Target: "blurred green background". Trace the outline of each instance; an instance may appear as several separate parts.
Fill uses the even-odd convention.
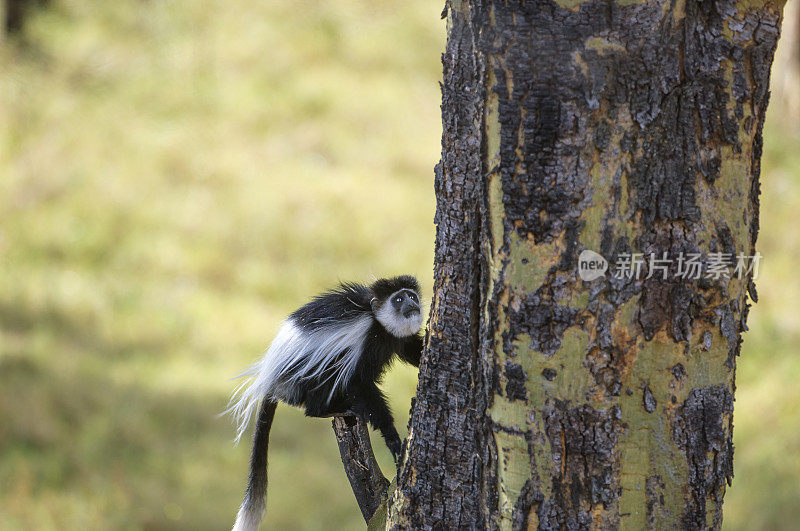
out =
[[[250,444],[232,445],[234,430],[229,418],[218,418],[235,383],[228,380],[265,348],[283,317],[315,292],[337,282],[408,272],[419,276],[430,301],[435,205],[432,177],[440,146],[439,85],[445,31],[440,1],[289,1],[55,0],[30,12],[24,28],[0,45],[0,529],[224,529],[232,524],[243,490]],[[797,129],[795,64],[787,60],[774,71],[784,87],[775,91],[766,129],[763,165],[760,302],[754,307],[739,364],[735,416],[735,478],[724,505],[727,529],[791,529],[800,521],[800,313],[800,283],[793,260],[800,256],[800,136]],[[329,420],[306,420],[300,411],[282,406],[278,412],[270,452],[269,529],[361,529],[364,525],[339,460]],[[403,435],[416,371],[397,366],[385,381]],[[385,471],[393,470],[385,445],[375,445]]]

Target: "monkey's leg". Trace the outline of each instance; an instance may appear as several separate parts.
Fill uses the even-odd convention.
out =
[[[394,425],[392,414],[384,396],[374,382],[358,384],[356,391],[358,395],[352,409],[358,414],[367,420],[373,427],[381,433],[397,465],[400,461],[402,449],[402,442]]]

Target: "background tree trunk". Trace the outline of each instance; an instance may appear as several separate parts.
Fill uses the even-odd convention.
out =
[[[24,26],[26,18],[30,15],[33,9],[46,6],[50,0],[0,0],[0,34],[0,39],[2,39],[3,33],[15,33],[21,31]]]
[[[800,130],[800,0],[792,0],[791,2],[787,2],[783,14],[783,19],[781,31],[781,44],[775,56],[774,69],[780,75],[772,79],[772,89],[773,97],[778,96],[781,110],[781,118],[789,129]]]
[[[680,279],[673,264],[665,281],[660,276],[616,279],[609,275],[586,283],[577,275],[577,257],[587,248],[614,262],[627,253],[701,254],[707,266],[711,252],[754,255],[757,231],[761,137],[771,64],[779,32],[782,4],[768,1],[479,1],[447,1],[448,41],[444,56],[442,160],[436,171],[437,231],[434,296],[416,400],[409,426],[408,454],[390,502],[387,524],[389,528],[720,528],[725,487],[732,477],[732,421],[735,365],[748,309],[747,296],[756,297],[752,278]]]

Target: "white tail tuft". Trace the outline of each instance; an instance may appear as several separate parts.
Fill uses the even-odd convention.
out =
[[[261,520],[265,511],[265,501],[255,505],[251,504],[249,498],[245,498],[245,499],[237,514],[236,521],[231,531],[257,531]]]

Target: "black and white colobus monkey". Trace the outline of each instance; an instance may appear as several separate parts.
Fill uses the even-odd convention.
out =
[[[261,401],[254,435],[247,489],[233,531],[255,531],[266,507],[268,437],[278,401],[297,406],[304,406],[308,417],[324,417],[356,414],[366,419],[382,435],[396,462],[400,457],[402,445],[386,400],[377,384],[396,353],[404,361],[418,367],[423,344],[420,332],[422,321],[419,287],[415,277],[406,275],[376,281],[368,286],[350,283],[318,296],[288,317],[262,358],[239,376],[251,377],[235,391],[230,408],[238,424],[237,443]]]

